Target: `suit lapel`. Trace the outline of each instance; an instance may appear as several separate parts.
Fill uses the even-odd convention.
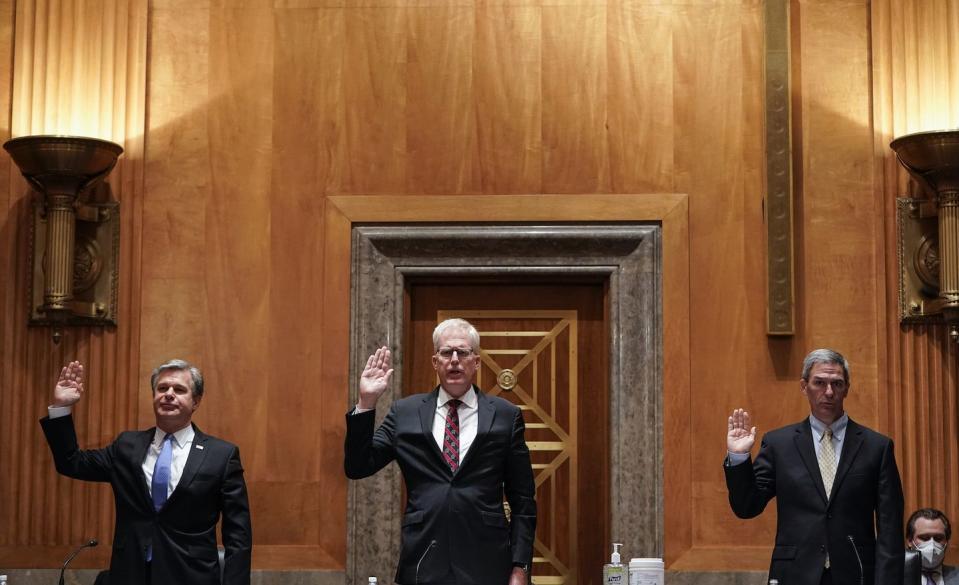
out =
[[[808,418],[798,425],[794,439],[794,443],[802,460],[805,465],[810,476],[813,480],[814,485],[824,504],[828,504],[828,500],[814,447],[810,423]]]
[[[432,451],[442,464],[449,472],[449,467],[446,463],[441,451],[434,438],[432,429],[434,420],[436,413],[439,385],[433,391],[425,395],[423,401],[419,407],[419,415],[423,434],[426,441],[431,447]]]
[[[194,432],[194,438],[182,473],[176,487],[165,505],[167,507],[178,498],[178,494],[183,493],[190,484],[199,469],[202,465],[206,454],[205,444],[208,437],[193,424]]]
[[[136,440],[134,452],[134,461],[133,461],[135,476],[139,478],[140,491],[142,503],[150,510],[153,511],[153,503],[144,473],[142,469],[152,442],[155,436],[156,431],[155,427],[140,433]]]
[[[863,432],[861,427],[850,419],[848,419],[837,471],[833,486],[833,494],[836,493],[852,465],[863,443]]]
[[[461,470],[474,458],[473,455],[477,452],[478,448],[486,438],[494,419],[495,409],[492,401],[486,396],[474,385],[473,387],[477,397],[477,434],[459,468]]]

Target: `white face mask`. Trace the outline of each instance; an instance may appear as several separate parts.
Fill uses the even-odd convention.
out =
[[[929,540],[921,541],[917,544],[915,544],[915,548],[921,553],[922,561],[922,565],[924,569],[934,569],[940,566],[943,560],[946,545],[941,544],[930,538]]]

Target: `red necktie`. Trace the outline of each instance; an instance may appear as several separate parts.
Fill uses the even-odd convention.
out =
[[[443,455],[452,472],[456,472],[459,465],[459,422],[457,409],[460,403],[456,398],[447,402],[447,406],[448,410],[445,423]]]

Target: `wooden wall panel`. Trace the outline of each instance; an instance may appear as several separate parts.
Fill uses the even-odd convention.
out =
[[[607,8],[602,4],[571,4],[543,7],[543,72],[542,76],[543,106],[543,191],[549,193],[610,192],[609,155],[606,130],[607,112]]]
[[[340,190],[348,192],[401,193],[406,190],[409,163],[406,120],[407,82],[408,11],[394,6],[343,11],[345,24],[342,68],[351,73],[343,77],[342,90],[329,105],[336,109],[338,103],[345,114],[346,150],[342,167],[349,172],[347,182]],[[335,53],[338,47],[332,45],[327,48]]]
[[[15,529],[0,528],[0,567],[14,557],[51,567],[86,524],[110,525],[109,493],[54,477],[36,425],[58,364],[76,354],[94,363],[91,382],[99,389],[80,414],[88,443],[105,443],[119,429],[153,424],[146,389],[151,368],[175,354],[197,361],[209,376],[210,390],[197,424],[240,444],[255,507],[256,567],[342,569],[346,556],[346,483],[340,463],[348,378],[349,232],[350,221],[448,220],[462,216],[487,221],[586,217],[574,195],[601,192],[591,216],[618,220],[617,193],[678,192],[689,194],[670,213],[663,254],[687,269],[664,282],[666,370],[666,558],[672,569],[764,569],[775,517],[742,523],[728,511],[721,467],[725,410],[748,406],[763,431],[797,420],[809,412],[796,384],[801,357],[814,346],[830,345],[849,355],[855,372],[849,411],[859,420],[897,436],[911,504],[928,499],[956,511],[956,453],[936,446],[955,443],[955,352],[931,329],[900,330],[888,313],[893,272],[889,200],[907,186],[883,142],[958,95],[955,77],[932,76],[926,91],[920,70],[955,71],[954,22],[955,4],[941,0],[793,0],[798,332],[792,339],[768,339],[764,327],[763,253],[762,2],[758,0],[558,2],[341,2],[330,0],[153,0],[112,4],[132,25],[111,37],[95,17],[61,37],[64,44],[113,38],[112,59],[79,58],[132,73],[111,87],[121,108],[91,117],[123,139],[128,153],[110,182],[125,203],[121,327],[115,332],[77,331],[55,349],[45,333],[25,329],[23,287],[0,289],[0,377],[25,392],[0,391],[0,408],[13,415],[0,429],[0,468],[17,480],[0,484],[0,517],[13,517]],[[49,93],[76,80],[69,69],[47,68],[24,57],[42,48],[28,23],[71,23],[76,13],[50,14],[50,1],[17,2],[17,33],[12,32],[13,4],[0,0],[0,51],[9,50],[14,85],[0,90],[21,120],[73,119]],[[23,283],[25,188],[12,176],[0,210],[3,278]],[[912,422],[928,406],[927,396],[948,405],[929,426]],[[566,193],[570,198],[539,199],[506,194]],[[941,482],[921,479],[938,468],[948,470]],[[150,112],[145,137],[132,129]],[[0,176],[10,176],[9,159],[0,156]],[[149,87],[143,80],[149,29]],[[54,504],[64,497],[75,504],[71,512]],[[689,305],[688,313],[669,312],[674,303]],[[408,195],[443,194],[426,202]]]
[[[0,191],[0,277],[3,283],[16,283],[24,281],[16,275],[25,273],[25,261],[20,254],[13,253],[21,248],[18,226],[23,225],[23,218],[27,217],[21,192],[10,187],[19,183],[14,180],[17,171],[10,158],[4,155],[0,160],[0,184],[8,186]],[[23,293],[20,286],[0,286],[0,345],[4,350],[3,356],[12,351],[14,341],[20,337],[15,333],[23,322],[25,312],[22,308]],[[0,63],[12,62],[14,50],[14,22],[15,8],[13,0],[2,0],[0,4]],[[0,425],[0,470],[14,470],[19,463],[20,451],[2,447],[18,443],[20,422],[10,415],[6,424]],[[19,487],[19,480],[11,474],[6,482],[0,482],[0,508],[7,519],[17,518],[18,512],[16,505]],[[0,139],[5,141],[10,138],[10,110],[12,75],[0,76],[0,124],[2,128]],[[14,413],[19,412],[18,405],[20,393],[0,389],[0,412]],[[0,379],[12,380],[18,367],[10,360],[2,356],[0,360]],[[5,544],[14,544],[16,531],[3,531],[0,536]]]
[[[884,324],[885,360],[879,373],[881,386],[889,389],[880,402],[880,412],[897,443],[897,456],[904,480],[907,514],[913,509],[930,506],[940,508],[954,521],[959,517],[959,431],[957,421],[959,385],[957,348],[940,325],[900,325],[894,315],[898,304],[898,264],[896,250],[895,197],[914,196],[916,189],[888,146],[892,139],[907,133],[959,127],[959,110],[955,107],[959,91],[959,51],[954,40],[959,32],[959,6],[955,1],[882,0],[872,2],[874,82],[875,159],[882,162],[875,170],[877,204],[884,212],[877,243],[886,256],[880,275],[885,292],[876,298],[890,317]],[[959,556],[955,551],[947,551],[947,562],[955,563]]]
[[[675,183],[674,160],[676,145],[674,104],[679,101],[674,92],[675,58],[673,30],[676,26],[677,8],[669,5],[639,4],[616,2],[607,7],[607,31],[606,38],[608,57],[607,123],[611,190],[615,192],[639,192],[672,191]]]
[[[693,332],[702,330],[723,331],[723,344],[716,345],[711,335],[691,336],[691,377],[695,390],[697,380],[711,379],[710,373],[718,374],[731,367],[736,368],[741,359],[737,348],[744,344],[745,287],[713,288],[712,284],[727,278],[729,281],[742,281],[746,267],[743,265],[744,236],[742,217],[745,208],[742,171],[743,118],[741,109],[741,78],[743,62],[739,32],[740,7],[699,5],[681,8],[675,19],[673,49],[676,60],[673,93],[675,97],[675,166],[673,170],[676,191],[690,193],[690,256],[696,258],[697,269],[690,272]],[[692,520],[693,548],[704,543],[723,544],[729,541],[721,529],[728,525],[728,513],[717,504],[724,488],[721,472],[694,475],[692,484]],[[719,419],[727,409],[716,404],[743,403],[742,392],[747,389],[736,376],[713,375],[710,387],[716,402],[693,402],[690,428],[718,428]],[[715,457],[719,437],[709,433],[694,434],[692,439],[692,467],[722,472]],[[736,72],[727,76],[714,75],[718,67]],[[707,307],[723,307],[723,311],[707,310]],[[704,157],[704,147],[712,152]]]
[[[475,55],[473,62],[473,77],[480,189],[484,193],[523,193],[540,191],[542,184],[543,135],[541,131],[543,118],[542,51],[543,18],[541,9],[533,6],[510,7],[491,5],[477,7],[475,23],[476,30]]]
[[[77,134],[108,139],[123,145],[125,152],[108,180],[110,190],[100,189],[95,196],[111,196],[121,202],[119,324],[117,328],[75,328],[67,330],[60,345],[54,345],[48,328],[27,328],[28,225],[34,195],[5,155],[3,163],[5,182],[2,225],[3,307],[0,372],[5,382],[0,392],[0,404],[6,421],[0,434],[0,469],[8,480],[0,493],[0,567],[48,566],[84,540],[95,537],[108,542],[112,536],[112,504],[108,487],[73,482],[57,476],[36,419],[45,414],[54,382],[61,366],[72,358],[87,363],[87,395],[75,411],[81,442],[100,445],[133,424],[139,325],[139,232],[143,178],[144,89],[146,74],[146,1],[90,3],[35,1],[4,3],[1,29],[6,72],[3,90],[4,137],[32,134]],[[110,552],[102,546],[80,564],[102,564]]]
[[[447,193],[476,192],[478,187],[475,115],[473,111],[473,82],[472,63],[474,58],[475,20],[473,7],[451,3],[409,8],[407,12],[407,86],[406,119],[407,151],[409,158],[408,191],[414,193]]]
[[[344,96],[339,82],[347,60],[317,60],[315,55],[337,53],[345,44],[345,13],[340,10],[311,11],[286,10],[275,12],[275,27],[280,43],[274,43],[274,67],[275,73],[273,123],[272,189],[269,196],[270,234],[266,244],[270,250],[269,279],[270,298],[269,315],[270,361],[277,366],[269,369],[270,404],[266,424],[259,439],[266,443],[265,458],[251,488],[261,492],[256,499],[256,542],[272,547],[259,549],[257,566],[286,567],[302,566],[341,567],[345,556],[345,519],[340,506],[345,506],[345,486],[340,480],[342,460],[335,432],[346,409],[346,400],[331,400],[322,391],[321,370],[335,341],[317,333],[328,329],[320,298],[327,283],[323,244],[325,232],[323,190],[338,188],[347,175],[345,149]],[[289,100],[288,95],[299,95],[303,99]]]

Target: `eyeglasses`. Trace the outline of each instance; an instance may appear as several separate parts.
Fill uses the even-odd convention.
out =
[[[834,392],[843,392],[847,387],[847,383],[843,379],[827,380],[816,378],[814,378],[808,382],[809,386],[816,390],[823,390],[830,386],[831,386]]]
[[[470,348],[453,348],[446,347],[438,349],[437,354],[445,360],[451,360],[455,352],[459,359],[467,359],[477,354]]]

